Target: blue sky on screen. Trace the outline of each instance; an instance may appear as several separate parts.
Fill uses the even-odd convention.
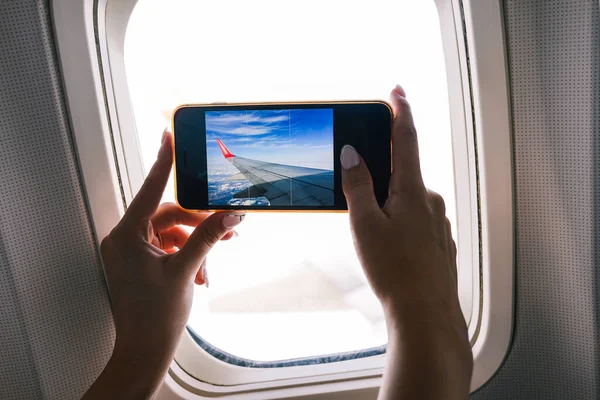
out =
[[[207,151],[209,164],[223,164],[227,162],[222,155],[215,139],[221,139],[231,152],[237,156],[269,162],[333,170],[333,109],[304,109],[302,110],[258,110],[236,111],[211,111],[206,113]]]

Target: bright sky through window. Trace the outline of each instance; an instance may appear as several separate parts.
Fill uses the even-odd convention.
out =
[[[139,0],[129,23],[125,45],[126,70],[144,166],[147,172],[155,159],[163,129],[169,125],[170,112],[179,104],[187,103],[375,99],[386,99],[397,82],[403,85],[411,103],[419,135],[422,169],[426,185],[446,198],[449,219],[455,225],[455,197],[447,84],[438,15],[433,0],[379,0],[359,1],[337,0],[247,0],[215,1],[193,0]],[[238,229],[239,237],[217,245],[208,258],[210,288],[197,288],[189,324],[204,339],[218,348],[239,357],[260,361],[272,361],[367,349],[387,343],[386,332],[381,308],[368,286],[355,255],[346,214],[259,214],[250,214]],[[174,201],[172,185],[165,194],[164,201]]]

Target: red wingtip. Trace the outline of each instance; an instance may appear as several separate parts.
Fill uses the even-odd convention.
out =
[[[226,159],[228,159],[234,157],[235,157],[223,143],[220,139],[216,139],[217,143],[218,144],[223,155]]]

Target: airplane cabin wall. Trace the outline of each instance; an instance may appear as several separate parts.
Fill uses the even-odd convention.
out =
[[[598,317],[598,264],[600,260],[600,6],[598,0],[504,0],[513,121],[516,199],[516,307],[513,344],[505,363],[495,377],[471,398],[478,400],[489,399],[600,399],[598,351],[599,334]]]
[[[102,370],[112,351],[114,329],[106,288],[75,155],[53,38],[53,32],[48,2],[39,0],[0,1],[0,327],[0,399],[75,399],[80,397]]]

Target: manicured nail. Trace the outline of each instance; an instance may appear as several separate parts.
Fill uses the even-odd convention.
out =
[[[163,150],[165,147],[165,145],[167,142],[168,135],[169,131],[167,127],[163,132],[163,134],[161,140],[161,144],[158,151],[157,158],[160,158],[161,154],[163,154]]]
[[[340,160],[341,160],[342,167],[346,170],[348,170],[356,166],[360,163],[360,159],[356,151],[353,147],[349,145],[345,145],[342,149]]]
[[[203,279],[205,283],[206,288],[210,287],[209,286],[209,279],[207,270],[206,266],[204,266],[202,274],[203,275]]]
[[[243,221],[245,217],[245,213],[241,213],[243,214],[228,214],[223,218],[222,222],[223,226],[227,229],[231,229],[239,224]]]
[[[397,84],[395,88],[395,91],[398,96],[402,97],[406,97],[406,94],[404,89],[403,89],[401,85]]]

